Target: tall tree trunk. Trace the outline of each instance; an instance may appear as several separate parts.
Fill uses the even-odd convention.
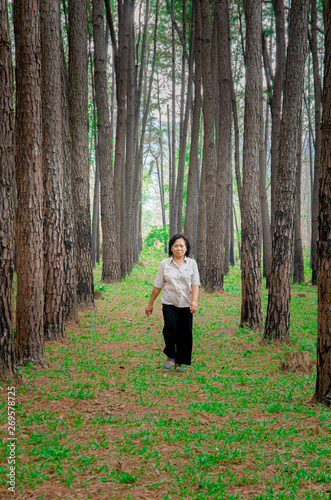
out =
[[[301,182],[302,160],[301,158],[302,154],[302,119],[300,119],[300,124],[298,141],[297,160],[296,187],[295,205],[294,224],[294,262],[293,283],[300,283],[305,281],[304,273],[304,267],[303,254],[301,232]]]
[[[330,189],[331,167],[331,3],[329,2],[327,8],[327,19],[325,25],[325,45],[324,76],[323,105],[321,153],[321,163],[319,195],[319,239],[317,247],[318,257],[318,329],[317,352],[317,375],[315,395],[316,400],[324,405],[331,406],[331,290],[330,286],[331,274],[330,262],[331,258],[331,193]]]
[[[102,249],[103,266],[101,281],[109,283],[120,279],[120,263],[118,251],[118,244],[116,240],[116,227],[114,201],[114,191],[111,158],[110,122],[107,87],[107,60],[105,42],[103,0],[93,0],[92,4],[93,8],[93,30],[94,52],[95,90],[98,124],[98,155],[100,174],[101,200]]]
[[[135,71],[135,78],[136,86],[134,108],[134,167],[132,191],[132,198],[133,240],[133,261],[136,262],[139,260],[139,249],[141,237],[139,230],[140,211],[139,207],[141,202],[140,197],[140,179],[141,177],[137,160],[139,156],[140,140],[139,133],[139,129],[141,110],[141,105],[143,88],[144,76],[146,73],[147,38],[149,19],[149,8],[150,4],[149,0],[146,0],[145,5],[145,15],[142,40],[140,55],[140,60],[138,63],[138,41],[137,44],[137,59]],[[139,68],[139,77],[138,74],[138,66]]]
[[[234,241],[234,223],[233,208],[232,210],[233,204],[233,176],[231,171],[231,186],[230,205],[230,215],[229,213],[230,221],[230,248],[229,263],[231,266],[235,266],[235,262]]]
[[[175,92],[176,88],[175,79],[175,30],[173,22],[172,25],[172,132],[171,155],[171,182],[170,187],[170,211],[169,226],[170,238],[176,233],[176,187],[175,183],[176,175],[176,111]],[[171,11],[174,12],[174,0],[171,0]]]
[[[200,116],[201,114],[201,52],[200,40],[201,34],[201,22],[197,8],[198,0],[193,0],[193,7],[195,11],[195,27],[192,23],[192,29],[194,29],[194,46],[195,68],[194,82],[195,84],[195,91],[193,109],[193,114],[191,134],[190,153],[187,188],[186,212],[185,217],[184,231],[190,242],[193,244],[194,238],[194,209],[196,193],[196,178],[199,159],[198,155],[199,143]]]
[[[96,137],[94,137],[95,161],[95,175],[93,197],[93,201],[92,224],[92,266],[94,267],[97,260],[97,256],[99,249],[98,245],[99,237],[99,220],[100,198],[100,176],[98,154],[98,146],[96,142]]]
[[[236,210],[234,204],[233,205],[233,211],[235,223],[236,232],[237,236],[238,252],[239,260],[241,260],[241,244],[239,236],[239,230],[237,218],[236,214]]]
[[[276,64],[273,91],[271,101],[272,124],[271,135],[271,225],[273,225],[274,214],[276,205],[276,200],[275,196],[277,183],[277,172],[279,161],[279,146],[281,126],[281,118],[282,94],[284,81],[285,63],[285,51],[286,47],[285,36],[285,25],[284,0],[273,0],[273,4],[275,16],[276,36]]]
[[[125,223],[126,241],[126,262],[125,264],[126,272],[131,272],[133,265],[133,235],[134,231],[133,202],[134,170],[135,166],[134,149],[134,136],[135,132],[134,128],[135,104],[135,97],[137,90],[137,86],[135,70],[135,64],[134,21],[134,1],[130,0],[128,20],[129,24],[129,44],[128,67],[127,94],[127,109],[126,132],[126,152],[125,175],[126,197]]]
[[[45,339],[54,340],[65,336],[65,323],[64,302],[65,286],[64,263],[64,230],[63,207],[63,163],[62,130],[61,74],[60,16],[60,4],[51,0],[42,0],[41,5],[42,86],[42,105],[43,149],[42,153],[43,167],[44,189],[43,245],[44,249],[44,333]]]
[[[234,127],[235,149],[235,171],[237,190],[239,201],[239,206],[241,211],[242,201],[242,184],[240,166],[240,135],[239,124],[236,99],[235,90],[232,72],[231,68],[231,87],[232,107],[233,121]]]
[[[158,170],[158,176],[160,189],[160,193],[162,216],[162,223],[164,231],[165,233],[166,229],[166,216],[165,203],[164,180],[164,158],[163,139],[162,122],[162,118],[160,98],[160,93],[159,78],[157,73],[157,98],[159,117],[159,136],[160,158],[160,169],[158,166],[158,162],[156,157],[156,161]],[[168,239],[165,234],[164,239],[164,250],[167,254],[167,243]]]
[[[160,199],[162,222],[164,228],[166,224],[165,211],[164,194],[164,190],[162,174],[157,155],[156,157],[154,157],[156,163],[158,179],[159,189]]]
[[[282,121],[276,194],[277,204],[274,219],[272,250],[272,263],[267,314],[264,336],[264,340],[269,341],[275,340],[282,341],[289,339],[290,307],[290,296],[293,260],[293,233],[295,202],[297,150],[298,145],[299,125],[304,79],[304,74],[306,51],[306,40],[308,25],[308,14],[309,0],[293,0],[290,12],[289,33],[284,90]]]
[[[168,204],[169,208],[168,212],[169,216],[169,232],[171,235],[170,230],[170,226],[171,212],[172,206],[171,208],[172,184],[172,149],[171,140],[170,119],[170,115],[169,104],[167,104],[167,128],[168,150],[168,166],[169,164],[168,173],[168,184],[169,188],[168,191],[168,200],[169,200]]]
[[[17,361],[19,365],[26,365],[29,361],[45,366],[43,313],[44,305],[43,280],[43,204],[42,153],[42,119],[41,96],[41,51],[39,2],[34,0],[14,0],[14,20],[16,63],[16,162],[17,184],[17,276],[16,337]]]
[[[180,104],[179,125],[179,152],[177,174],[177,179],[175,193],[175,230],[177,233],[181,233],[182,220],[179,225],[179,188],[180,178],[185,176],[182,174],[182,170],[185,166],[182,158],[183,142],[184,120],[184,102],[186,82],[186,77],[185,79],[186,72],[185,55],[184,53],[186,49],[186,0],[182,0],[182,21],[183,25],[182,34],[182,44],[183,48],[182,53],[181,78]],[[172,11],[172,19],[174,19],[174,11]],[[185,157],[184,160],[185,163]]]
[[[115,153],[114,174],[114,190],[116,193],[115,202],[116,224],[118,232],[117,236],[120,250],[121,276],[124,277],[126,270],[126,248],[125,219],[126,201],[125,180],[126,138],[126,104],[129,56],[129,12],[130,0],[124,0],[123,4],[118,4],[119,29],[118,42],[119,63],[116,67],[117,91],[117,114],[116,137]]]
[[[207,218],[213,220],[211,224],[207,226],[207,235],[209,242],[207,250],[206,291],[211,292],[218,290],[223,290],[224,269],[225,265],[224,255],[225,235],[227,230],[228,210],[230,191],[231,145],[231,113],[232,109],[231,90],[231,65],[229,19],[229,0],[217,0],[215,7],[215,22],[217,23],[218,47],[218,66],[223,69],[219,73],[219,125],[218,148],[216,183],[216,194],[213,209],[207,211]],[[212,187],[207,185],[207,191]],[[207,192],[207,207],[208,205],[208,194]],[[225,244],[228,246],[229,241]]]
[[[203,150],[203,172],[205,185],[206,207],[206,220],[207,226],[206,239],[204,242],[199,236],[197,253],[199,268],[208,265],[208,261],[212,258],[209,247],[209,255],[207,252],[207,241],[213,233],[213,228],[214,220],[213,216],[216,186],[215,187],[216,171],[216,161],[214,131],[215,117],[216,95],[217,85],[212,76],[212,66],[211,59],[213,55],[211,50],[212,44],[212,35],[210,5],[208,0],[199,0],[201,16],[201,50],[203,55],[202,60],[202,74],[203,96],[202,102],[203,114],[204,135]],[[214,29],[216,29],[217,23],[214,19]],[[204,192],[201,189],[200,195]],[[200,207],[203,208],[203,203]],[[205,232],[203,231],[200,236]]]
[[[98,252],[99,219],[100,203],[100,174],[98,152],[97,125],[97,113],[96,109],[95,86],[95,80],[94,76],[91,43],[89,43],[89,54],[91,77],[92,94],[93,112],[93,132],[94,154],[95,159],[94,163],[95,167],[95,174],[93,196],[92,221],[92,267],[95,267],[96,260],[96,256]],[[92,35],[90,35],[89,42],[90,42]]]
[[[189,58],[189,69],[187,89],[186,101],[184,117],[182,127],[179,151],[178,169],[177,190],[177,229],[179,233],[182,233],[183,203],[184,182],[185,162],[186,152],[187,136],[192,95],[193,69],[194,38],[194,32],[195,12],[193,11],[192,17],[190,41]],[[183,65],[184,67],[185,57],[183,52]],[[185,82],[185,78],[183,82],[183,86]],[[184,10],[183,15],[184,17]]]
[[[62,135],[64,182],[63,189],[64,219],[64,241],[65,251],[64,262],[65,288],[65,303],[64,305],[66,321],[77,321],[77,298],[75,252],[74,217],[71,182],[71,147],[69,117],[69,98],[68,77],[63,44],[62,40],[61,49],[61,68],[62,90],[61,94],[62,102]]]
[[[205,168],[205,164],[202,160],[201,173],[200,188],[199,192],[198,213],[197,234],[196,255],[196,259],[198,263],[201,285],[204,286],[206,281],[206,260],[207,254],[205,249],[207,240],[207,223],[206,200],[206,189]]]
[[[261,214],[263,238],[263,262],[264,272],[266,279],[266,287],[269,287],[271,267],[271,253],[272,249],[271,238],[271,232],[269,216],[266,181],[266,153],[264,137],[263,105],[263,98],[261,94],[260,104],[261,102],[260,127],[261,125],[260,134],[260,150],[259,155],[260,171],[259,186],[260,194]]]
[[[1,226],[0,247],[0,379],[6,380],[13,376],[16,371],[16,365],[14,345],[13,300],[14,247],[14,189],[15,167],[14,144],[14,127],[13,74],[7,0],[0,0],[0,107],[2,114],[2,118],[0,122],[0,213]]]
[[[128,72],[129,52],[129,40],[130,36],[129,27],[129,12],[131,0],[123,0],[123,2],[118,2],[118,43],[117,43],[109,0],[105,0],[106,13],[112,42],[116,79],[117,116],[114,167],[114,192],[116,193],[115,200],[115,212],[117,233],[116,237],[119,247],[121,267],[121,276],[125,275],[126,250],[125,217],[126,200],[125,183],[125,153],[126,131],[126,101]]]
[[[261,1],[247,0],[245,4],[246,32],[246,56],[245,60],[246,76],[244,130],[242,210],[241,251],[242,301],[240,327],[247,324],[254,329],[259,328],[262,322],[261,303],[261,257],[260,234],[259,175],[260,123],[260,115],[261,111],[260,100],[262,93],[262,53],[261,42],[262,8]]]
[[[224,276],[229,273],[230,267],[230,244],[231,232],[230,234],[231,228],[231,221],[230,217],[231,213],[231,207],[229,207],[230,200],[231,194],[231,190],[228,194],[228,205],[226,213],[226,227],[224,241],[224,248],[223,269],[223,274]],[[232,202],[231,205],[232,207]]]
[[[197,250],[198,228],[199,206],[200,192],[200,174],[202,170],[202,154],[203,132],[203,128],[201,125],[200,140],[200,145],[199,143],[200,150],[200,154],[198,155],[198,159],[196,167],[196,177],[195,190],[194,207],[193,230],[193,253],[195,257],[197,254]]]
[[[318,202],[320,170],[321,126],[321,79],[319,69],[318,49],[317,38],[317,9],[316,0],[312,0],[311,15],[311,31],[310,44],[313,62],[314,83],[315,105],[315,147],[314,170],[313,198],[312,201],[312,225],[311,248],[312,285],[317,285],[317,253],[318,219],[318,213],[319,209]]]
[[[85,307],[94,306],[94,297],[91,246],[91,232],[89,186],[89,159],[88,136],[88,75],[87,68],[88,64],[87,47],[87,0],[69,0],[69,96],[70,132],[72,149],[71,160],[72,191],[75,219],[75,240],[77,283],[77,298],[79,305]]]
[[[137,218],[135,222],[135,240],[139,240],[138,247],[140,249],[142,245],[141,228],[141,216],[142,194],[142,181],[143,159],[143,154],[145,137],[147,122],[150,110],[150,104],[156,59],[157,38],[156,34],[158,25],[158,14],[159,2],[157,1],[155,11],[155,18],[153,42],[153,52],[151,72],[149,76],[147,96],[142,115],[142,120],[141,131],[138,154],[135,160],[136,165],[135,169],[134,186],[133,213],[137,215]]]

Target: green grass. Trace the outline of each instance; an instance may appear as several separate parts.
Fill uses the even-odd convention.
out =
[[[225,293],[200,294],[199,310],[195,316],[193,363],[185,375],[163,371],[162,317],[159,298],[150,319],[146,319],[144,312],[159,263],[164,256],[158,249],[149,248],[140,255],[145,268],[136,265],[131,275],[118,284],[100,284],[101,266],[95,270],[95,286],[104,294],[95,309],[80,311],[80,325],[69,325],[67,340],[45,344],[49,369],[36,371],[32,365],[19,369],[27,381],[18,388],[16,412],[17,426],[17,497],[56,500],[95,498],[128,499],[142,498],[169,499],[329,499],[331,475],[331,422],[329,409],[309,403],[314,391],[316,374],[284,373],[279,368],[287,350],[308,350],[313,362],[316,356],[317,311],[317,289],[305,284],[293,285],[291,304],[291,345],[267,345],[261,342],[262,333],[238,328],[240,313],[240,271],[237,265],[225,279]],[[1,431],[1,472],[0,497],[6,490],[6,402],[3,397],[0,403]],[[262,289],[262,302],[264,315],[267,307],[267,290]]]

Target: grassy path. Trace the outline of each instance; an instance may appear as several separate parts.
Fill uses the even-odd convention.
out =
[[[64,341],[48,343],[46,349],[49,368],[40,372],[28,367],[21,370],[27,382],[18,388],[17,420],[18,454],[16,498],[37,500],[106,499],[260,499],[330,499],[331,465],[331,415],[328,409],[310,404],[315,382],[315,370],[311,375],[283,373],[279,368],[286,350],[308,350],[315,360],[317,308],[316,288],[303,285],[293,286],[291,318],[292,346],[269,346],[260,343],[261,334],[237,329],[240,313],[240,276],[237,268],[226,278],[225,293],[210,295],[200,292],[199,310],[194,319],[194,342],[193,363],[186,374],[163,371],[162,319],[160,301],[156,302],[152,317],[147,320],[143,314],[162,253],[152,249],[142,254],[143,267],[137,265],[131,276],[122,283],[114,285],[99,284],[100,268],[95,275],[96,288],[104,293],[95,310],[81,310],[79,324],[68,325],[68,337]],[[1,471],[0,498],[9,498],[5,480],[7,455],[6,388],[1,387]],[[262,301],[265,312],[267,295],[264,289]]]

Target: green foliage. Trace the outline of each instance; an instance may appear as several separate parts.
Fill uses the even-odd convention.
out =
[[[163,244],[165,242],[169,240],[169,226],[167,223],[167,225],[160,228],[156,226],[153,226],[144,241],[145,246],[148,247],[154,246],[159,244]]]

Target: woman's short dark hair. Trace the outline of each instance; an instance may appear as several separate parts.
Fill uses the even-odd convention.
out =
[[[189,256],[191,250],[191,246],[189,241],[187,237],[180,233],[178,233],[176,234],[170,238],[169,243],[169,248],[168,253],[169,251],[169,256],[173,256],[173,251],[172,253],[171,248],[177,239],[181,238],[184,239],[187,249],[185,256]]]

